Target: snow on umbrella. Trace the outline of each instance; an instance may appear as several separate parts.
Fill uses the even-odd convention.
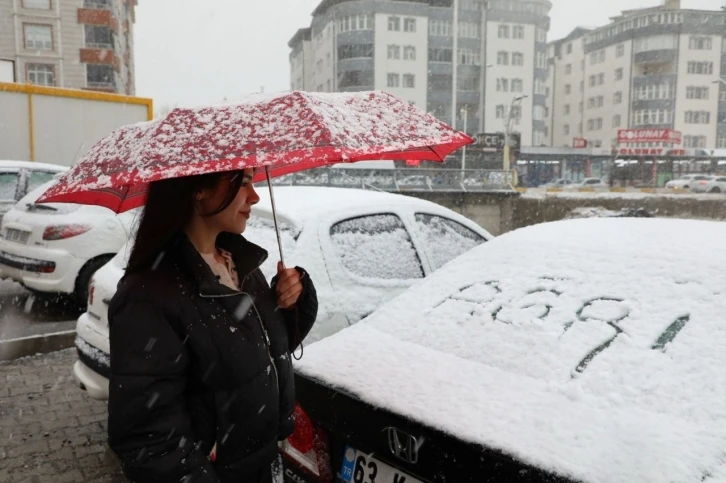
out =
[[[472,139],[412,105],[387,93],[376,91],[353,93],[315,93],[295,92],[278,95],[256,95],[234,104],[188,109],[174,109],[166,117],[153,121],[126,126],[115,131],[101,140],[51,188],[42,196],[39,202],[63,202],[100,205],[120,213],[143,205],[148,183],[164,179],[257,167],[254,182],[298,171],[335,163],[382,159],[443,161],[448,154],[469,143]]]

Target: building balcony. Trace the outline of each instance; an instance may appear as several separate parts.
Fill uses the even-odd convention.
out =
[[[638,65],[647,64],[656,64],[671,63],[677,60],[677,49],[659,49],[657,50],[653,50],[636,53],[633,59],[634,63]]]
[[[112,50],[95,48],[80,48],[80,62],[85,63],[92,64],[111,65],[115,67],[120,67],[120,60]]]
[[[83,4],[83,8],[87,9],[104,10],[111,10],[112,6],[112,0],[84,0]]]
[[[117,19],[112,14],[110,10],[79,8],[77,11],[77,23],[84,25],[89,25],[106,26],[111,28],[117,34],[119,30],[119,24]]]
[[[645,86],[649,85],[670,84],[675,84],[677,78],[677,74],[653,74],[651,75],[645,75],[637,76],[633,78],[633,87]]]

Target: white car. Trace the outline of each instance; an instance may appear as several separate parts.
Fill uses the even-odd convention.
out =
[[[716,178],[715,176],[707,175],[703,175],[698,177],[691,181],[690,186],[690,191],[694,193],[705,193],[710,192],[713,187],[712,183]]]
[[[510,232],[474,249],[388,303],[361,322],[311,346],[296,366],[296,432],[281,446],[287,475],[323,474],[321,468],[342,476],[338,481],[457,481],[625,483],[726,482],[726,349],[726,269],[726,222],[655,219],[587,219],[541,224]]]
[[[382,192],[320,187],[276,187],[275,193],[287,266],[302,266],[309,272],[318,292],[319,306],[318,320],[305,343],[310,344],[353,324],[386,302],[461,254],[494,237],[474,222],[439,205],[415,198]],[[96,272],[89,292],[88,311],[80,316],[77,325],[77,345],[79,360],[74,367],[74,374],[78,382],[91,398],[106,399],[108,388],[109,350],[107,308],[125,268],[130,249],[127,244],[112,261]],[[267,190],[260,189],[261,202],[253,208],[253,213],[244,237],[268,250],[269,258],[261,268],[269,281],[274,275],[279,255]]]
[[[14,279],[33,292],[48,294],[72,294],[79,304],[86,304],[89,281],[96,270],[108,262],[127,241],[136,211],[118,215],[103,207],[61,203],[39,204],[34,202],[56,181],[51,181],[30,192],[5,214],[0,227],[0,277]]]
[[[706,192],[711,193],[726,193],[726,176],[719,176],[714,178],[707,182],[706,188]]]
[[[574,190],[584,188],[600,189],[609,188],[609,185],[603,180],[599,178],[584,178],[581,182],[570,184],[565,185],[564,188],[568,190]]]
[[[24,161],[0,160],[0,221],[7,211],[29,192],[41,185],[51,180],[58,174],[67,171],[68,167],[52,164],[40,163]]]
[[[687,175],[682,175],[679,179],[668,181],[665,186],[667,189],[680,190],[689,190],[694,182],[707,180],[711,177],[707,175],[695,174],[689,174]]]

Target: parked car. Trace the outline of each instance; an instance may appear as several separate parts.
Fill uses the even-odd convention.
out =
[[[606,482],[610,483],[719,481],[725,474],[723,451],[726,446],[726,407],[724,403],[726,355],[726,296],[726,251],[722,250],[726,223],[668,219],[608,219],[598,218],[542,224],[511,232],[472,250],[395,299],[358,324],[307,348],[304,357],[296,365],[296,431],[282,446],[288,481],[335,481],[438,482]]]
[[[609,185],[603,180],[599,178],[584,178],[581,182],[570,184],[565,186],[566,189],[572,189],[591,188],[596,189],[609,188]]]
[[[69,168],[59,165],[22,161],[0,160],[0,222],[7,211],[29,192],[41,185],[51,180],[58,174],[63,172]]]
[[[306,345],[331,335],[355,323],[384,303],[466,251],[493,238],[490,234],[475,223],[437,204],[411,197],[381,192],[321,187],[276,187],[275,193],[286,263],[290,266],[302,266],[309,272],[316,286],[319,300],[318,321],[306,340]],[[108,390],[109,350],[107,308],[125,268],[130,249],[127,245],[106,265],[95,274],[89,293],[88,310],[78,319],[76,344],[79,359],[73,368],[76,379],[92,398],[106,399]],[[245,237],[267,249],[270,256],[261,268],[269,281],[274,275],[279,257],[268,193],[260,189],[261,202],[253,208],[253,216],[248,223]]]
[[[574,182],[568,179],[558,178],[556,178],[554,179],[548,183],[544,184],[543,187],[548,188],[564,188],[565,186],[572,185],[573,183]]]
[[[690,191],[694,193],[706,193],[710,191],[712,187],[711,182],[716,179],[716,176],[704,175],[693,179],[690,184]]]
[[[726,193],[726,176],[718,176],[707,182],[706,188],[706,192],[713,193]]]
[[[71,294],[79,304],[85,304],[90,280],[95,271],[109,261],[127,240],[136,211],[118,215],[103,207],[61,203],[39,204],[35,202],[55,180],[41,185],[29,193],[4,215],[0,229],[0,277],[13,279],[34,292],[44,294]]]
[[[708,175],[694,174],[687,174],[689,175],[684,175],[679,178],[680,179],[668,181],[665,186],[667,189],[680,190],[689,190],[694,182],[708,180],[709,176]]]

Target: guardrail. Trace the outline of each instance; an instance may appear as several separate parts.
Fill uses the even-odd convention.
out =
[[[273,179],[273,184],[280,186],[319,186],[370,189],[382,191],[452,191],[461,192],[512,191],[515,184],[516,175],[514,171],[490,170],[462,170],[446,168],[442,169],[389,169],[341,168],[322,167],[316,169],[294,173]]]

